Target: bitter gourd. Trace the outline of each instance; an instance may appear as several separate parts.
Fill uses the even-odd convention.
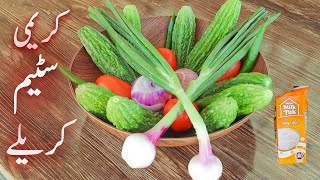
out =
[[[78,85],[75,91],[75,93],[77,101],[88,111],[94,115],[100,118],[106,119],[106,109],[107,103],[111,97],[115,95],[110,91],[106,89],[103,87],[96,85],[92,83],[87,83]]]
[[[208,132],[212,132],[223,128],[228,128],[232,122],[236,119],[237,115],[238,107],[236,100],[231,97],[220,97],[213,101],[212,101],[210,105],[209,105],[201,111],[201,115],[207,128]]]
[[[199,41],[195,45],[191,51],[188,56],[184,67],[191,69],[197,73],[199,73],[202,66],[206,59],[210,53],[224,36],[226,35],[233,29],[237,22],[238,18],[240,14],[241,6],[241,2],[238,0],[227,0],[221,7],[218,11],[213,20]]]
[[[107,105],[106,110],[106,115],[109,121],[113,123],[116,127],[117,129],[130,131],[131,132],[144,132],[150,129],[162,118],[161,114],[157,112],[153,112],[149,110],[145,109],[139,105],[133,100],[131,100],[127,98],[119,96],[115,96],[111,97]]]
[[[251,84],[242,84],[234,86],[224,90],[221,92],[216,94],[197,101],[197,104],[201,107],[205,107],[207,106],[218,98],[223,97],[230,97],[234,98],[237,102],[239,108],[238,109],[238,115],[244,115],[249,114],[255,111],[263,108],[269,104],[271,102],[273,95],[272,91],[268,88],[264,86]]]
[[[174,26],[172,36],[172,50],[175,54],[177,63],[177,67],[180,68],[184,67],[184,64],[186,60],[187,56],[193,47],[195,38],[195,32],[196,26],[195,17],[191,7],[189,6],[182,6],[177,15]]]
[[[136,78],[136,76],[133,70],[118,53],[115,46],[110,42],[110,40],[97,30],[87,25],[78,30],[78,35],[80,39],[86,50],[91,57],[93,61],[104,74],[115,76],[129,83],[133,83]]]
[[[272,80],[268,75],[257,72],[253,72],[249,73],[241,73],[237,76],[228,80],[222,81],[218,83],[215,84],[204,93],[201,97],[202,98],[218,93],[232,86],[242,84],[255,84],[264,86],[270,88],[272,87]]]

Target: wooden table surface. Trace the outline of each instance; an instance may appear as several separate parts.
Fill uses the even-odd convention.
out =
[[[0,170],[2,174],[8,178],[27,179],[167,179],[190,179],[187,170],[188,161],[199,151],[197,145],[172,148],[163,147],[157,148],[157,156],[151,167],[144,169],[130,169],[122,159],[120,155],[123,141],[109,134],[90,120],[74,100],[69,87],[67,79],[57,70],[49,73],[43,78],[35,79],[30,87],[34,89],[39,88],[42,92],[39,97],[26,95],[28,88],[21,89],[18,96],[18,113],[13,115],[13,93],[16,86],[29,74],[35,72],[39,54],[43,55],[48,66],[57,63],[68,66],[82,45],[75,31],[87,23],[101,30],[103,29],[87,16],[87,7],[92,5],[100,7],[104,6],[104,0],[53,1],[45,0],[1,0],[0,5],[0,23],[1,31],[0,52],[1,56],[0,61]],[[320,179],[320,141],[319,137],[320,121],[320,98],[319,94],[320,64],[320,4],[318,0],[298,0],[294,1],[268,0],[243,0],[240,21],[250,16],[259,6],[263,6],[272,12],[277,11],[282,13],[281,17],[267,29],[262,46],[262,54],[269,65],[271,76],[274,82],[273,87],[274,94],[279,95],[289,90],[295,85],[310,85],[312,90],[308,93],[309,101],[309,112],[307,128],[307,149],[308,161],[307,165],[278,165],[277,160],[273,119],[274,115],[274,102],[269,106],[258,112],[244,125],[230,134],[212,142],[213,150],[223,163],[224,169],[222,179]],[[112,0],[121,10],[125,5],[131,3],[136,4],[142,17],[169,15],[179,10],[182,5],[191,5],[197,18],[211,20],[224,0],[174,1],[148,0]],[[63,125],[67,122],[77,117],[77,122],[66,129],[65,141],[52,156],[39,155],[35,156],[28,156],[29,163],[24,166],[18,166],[15,162],[17,157],[9,156],[6,152],[9,146],[17,141],[17,130],[20,122],[22,126],[22,135],[27,137],[27,142],[23,145],[23,149],[42,149],[49,152],[60,139],[60,132]],[[53,28],[56,15],[68,9],[72,11],[60,21],[60,28],[53,40],[46,44],[40,44],[37,50],[29,50],[25,48],[17,48],[13,43],[13,36],[16,26],[20,28],[19,33],[22,37],[24,27],[35,12],[39,11],[39,15],[36,19],[32,34],[31,42],[38,42],[45,38]]]

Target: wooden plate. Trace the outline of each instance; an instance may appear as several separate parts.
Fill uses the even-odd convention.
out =
[[[146,38],[156,47],[163,47],[165,43],[165,39],[167,26],[170,18],[169,16],[162,16],[160,17],[148,17],[142,19],[142,26],[143,32]],[[97,77],[102,74],[100,71],[92,61],[83,46],[73,60],[70,68],[72,72],[84,80],[90,82],[94,82]],[[157,146],[180,146],[194,144],[198,144],[197,138],[193,129],[183,133],[178,133],[168,130],[160,140],[158,141]],[[110,122],[105,122],[96,117],[83,109],[88,114],[89,118],[107,131],[122,139],[126,138],[130,133],[116,129]],[[210,139],[213,140],[228,134],[239,127],[243,124],[248,121],[252,114],[246,116],[241,118],[237,118],[233,124],[229,128],[217,131],[210,134]],[[210,22],[208,21],[197,19],[196,21],[197,25],[196,34],[196,41],[198,41],[206,29]],[[268,75],[268,68],[262,56],[259,55],[258,59],[252,71],[260,72]],[[72,86],[70,81],[70,84],[74,96],[74,87],[76,86]]]

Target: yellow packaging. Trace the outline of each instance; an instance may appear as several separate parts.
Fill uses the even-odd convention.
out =
[[[306,95],[308,90],[309,90],[309,86],[304,86],[302,87],[297,87],[293,88],[290,92],[287,92],[281,96],[277,96],[276,99],[275,127],[276,137],[276,143],[278,155],[278,164],[306,164],[307,160],[306,149],[306,130],[307,112],[308,104]]]

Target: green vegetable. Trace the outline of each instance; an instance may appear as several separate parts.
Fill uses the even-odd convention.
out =
[[[235,85],[244,84],[255,84],[264,86],[270,88],[272,87],[272,80],[268,75],[257,72],[253,72],[249,73],[241,73],[237,76],[228,80],[222,81],[218,83],[215,84],[202,95],[201,98],[207,97],[207,96],[215,94],[220,92]]]
[[[253,44],[248,53],[247,57],[242,66],[240,70],[241,73],[248,72],[250,72],[255,63],[255,62],[257,59],[258,55],[260,51],[260,47],[263,39],[264,32],[266,31],[267,25],[268,24],[265,24],[260,27],[260,28],[256,38]],[[280,17],[280,13],[279,13],[275,15],[270,17],[273,22],[279,15]]]
[[[98,31],[90,26],[87,25],[83,27],[78,31],[78,35],[82,43],[91,57],[93,61],[103,73],[110,75],[115,76],[129,83],[133,83],[136,78],[135,74],[131,67],[127,64],[119,54],[116,49],[114,45],[102,34]]]
[[[204,123],[200,115],[191,102],[181,86],[178,78],[171,67],[152,44],[125,19],[121,13],[119,13],[109,0],[105,0],[107,5],[117,19],[117,23],[112,22],[111,18],[107,19],[101,13],[98,9],[89,7],[90,14],[88,15],[105,28],[109,35],[112,39],[121,55],[135,70],[159,86],[165,89],[176,96],[181,101],[179,101],[185,109],[192,122],[199,140],[200,151],[203,156],[207,158],[211,158],[212,154],[210,143],[208,134]]]
[[[177,64],[177,68],[180,68],[185,67],[184,66],[187,56],[193,47],[195,38],[195,32],[196,26],[195,17],[191,7],[189,6],[182,6],[182,7],[179,11],[176,18],[172,36],[172,49],[176,56]]]
[[[77,85],[83,84],[86,83],[86,82],[75,75],[69,71],[64,67],[60,65],[58,65],[59,70],[66,76],[74,83]]]
[[[209,26],[199,41],[195,45],[187,57],[186,63],[185,64],[185,68],[191,69],[197,73],[199,73],[202,65],[209,55],[210,53],[225,35],[226,35],[233,29],[237,22],[238,18],[240,14],[241,6],[241,2],[238,0],[227,0],[221,7],[215,16],[214,19]]]
[[[205,107],[207,106],[218,98],[225,97],[231,97],[235,99],[237,101],[239,109],[238,110],[238,115],[246,115],[263,108],[269,104],[271,102],[273,95],[272,91],[268,88],[260,85],[246,84],[241,84],[239,85],[233,86],[227,89],[226,89],[219,93],[205,98],[198,101],[197,100],[197,104],[201,107]]]
[[[236,119],[237,115],[238,107],[236,100],[231,97],[221,97],[211,102],[211,104],[201,111],[201,115],[207,127],[208,132],[212,132],[223,128],[228,128],[232,122]]]
[[[111,97],[107,104],[106,109],[106,115],[109,121],[113,123],[117,128],[118,129],[123,130],[127,130],[131,132],[141,132],[146,131],[152,128],[162,117],[161,113],[151,111],[143,108],[134,101],[124,97],[118,96],[115,96]]]
[[[108,101],[114,94],[110,91],[106,89],[103,87],[96,85],[92,83],[86,83],[84,84],[80,84],[75,90],[76,98],[79,103],[88,111],[94,115],[100,118],[106,119],[106,108]]]
[[[123,10],[123,14],[128,21],[138,30],[141,31],[141,25],[139,13],[135,5],[126,5]]]
[[[170,19],[170,21],[168,25],[166,37],[165,48],[171,49],[172,43],[172,35],[173,29],[175,22],[175,14],[173,14]]]

